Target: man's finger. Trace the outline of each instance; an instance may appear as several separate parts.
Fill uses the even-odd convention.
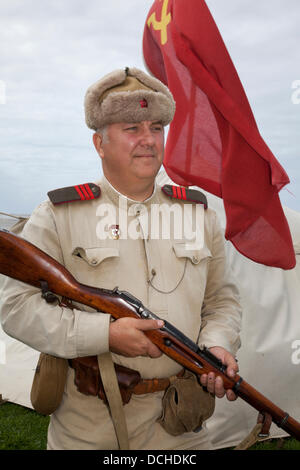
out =
[[[229,375],[230,377],[234,377],[237,372],[238,372],[239,368],[237,363],[233,357],[229,353],[224,359],[224,363],[227,367],[227,371],[226,369],[227,375]]]
[[[215,394],[215,374],[213,372],[209,372],[207,380],[207,389],[209,393]]]
[[[136,328],[142,331],[152,330],[153,329],[157,329],[163,327],[164,323],[162,320],[153,320],[151,319],[147,320],[137,319],[135,325]]]
[[[217,376],[215,382],[215,395],[219,398],[223,398],[225,394],[224,386],[223,385],[223,381],[221,377],[219,376]]]
[[[234,390],[228,389],[226,392],[227,399],[230,401],[234,401],[238,398],[236,394],[232,391]]]
[[[162,355],[162,351],[155,345],[152,342],[150,346],[149,344],[148,355],[152,358],[157,358],[161,356]]]
[[[200,382],[203,387],[207,387],[207,374],[202,374],[200,377]]]

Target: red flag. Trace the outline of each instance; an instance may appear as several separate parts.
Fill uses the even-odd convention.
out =
[[[151,7],[146,22],[143,40],[144,59],[149,70],[170,88],[176,102],[176,112],[168,134],[164,164],[167,174],[176,183],[185,186],[195,185],[223,198],[227,221],[225,237],[232,242],[239,252],[256,262],[285,269],[292,269],[296,263],[290,231],[278,195],[279,191],[289,182],[289,178],[260,135],[245,92],[218,29],[204,0],[156,0]]]

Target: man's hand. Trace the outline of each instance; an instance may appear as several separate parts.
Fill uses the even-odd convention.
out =
[[[216,397],[220,398],[224,397],[225,393],[229,401],[233,401],[237,399],[237,395],[230,389],[225,391],[222,378],[219,376],[215,377],[215,375],[213,372],[208,374],[202,374],[200,380],[202,385],[206,387],[209,392],[216,395]],[[228,376],[233,378],[238,371],[239,370],[238,365],[235,359],[228,351],[221,347],[212,347],[208,349],[215,355],[215,356],[221,360],[223,364],[227,366],[226,372]]]
[[[148,356],[155,358],[161,357],[162,353],[158,348],[142,331],[157,329],[161,328],[165,323],[161,320],[147,320],[124,317],[112,322],[110,325],[109,334],[109,345],[110,351],[127,357]]]

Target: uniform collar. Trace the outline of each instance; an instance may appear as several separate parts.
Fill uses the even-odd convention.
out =
[[[119,205],[120,199],[124,203],[126,203],[128,207],[135,205],[138,207],[149,206],[152,204],[159,202],[158,197],[159,191],[159,187],[155,179],[154,185],[154,189],[152,195],[144,201],[137,201],[132,199],[125,196],[114,188],[104,175],[103,176],[99,183],[98,183],[101,189],[105,194],[111,200],[114,205]]]

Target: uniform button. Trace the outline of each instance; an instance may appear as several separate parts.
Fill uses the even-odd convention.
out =
[[[197,264],[199,261],[198,257],[194,256],[193,256],[192,260],[194,264]]]
[[[155,276],[156,275],[156,271],[157,270],[153,269],[151,271],[152,276]]]
[[[140,215],[142,211],[144,206],[140,204],[138,204],[134,206],[134,213],[137,217],[138,216]]]
[[[91,264],[96,265],[98,261],[98,260],[94,258],[94,259],[91,260]]]

